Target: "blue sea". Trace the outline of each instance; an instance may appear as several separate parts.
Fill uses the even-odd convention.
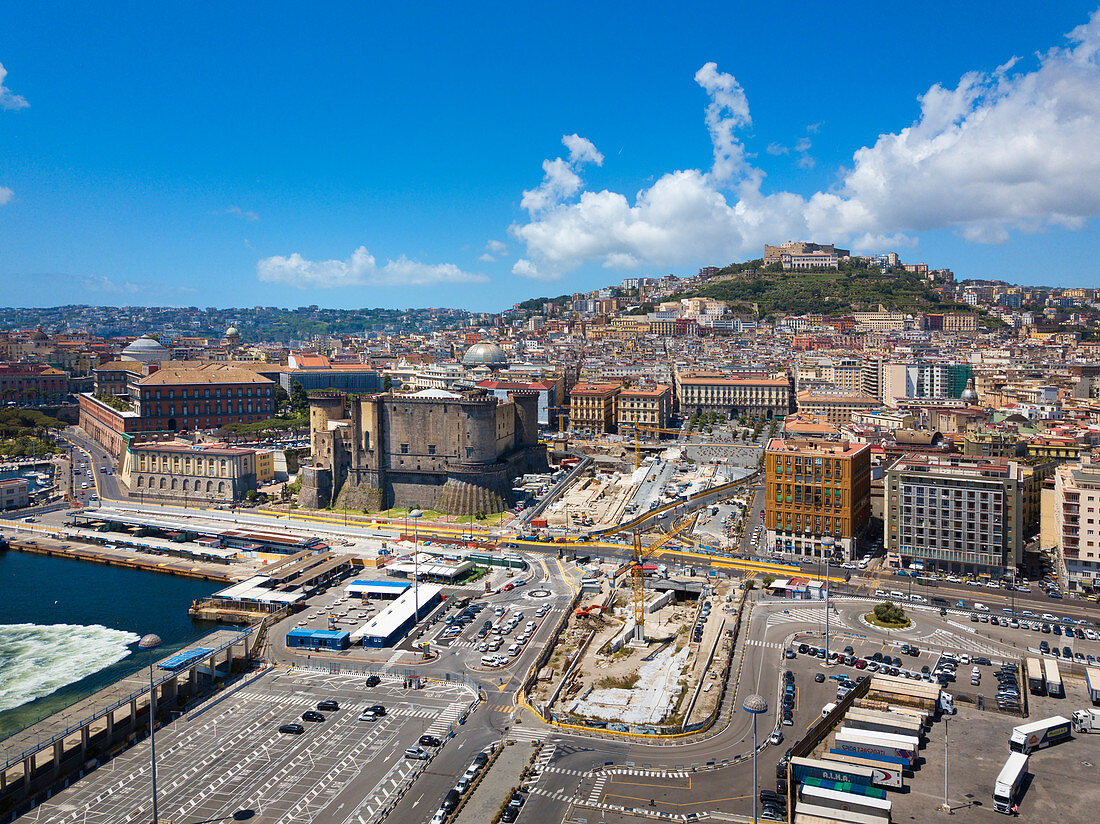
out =
[[[173,576],[10,551],[0,552],[0,739],[82,698],[139,668],[149,658],[135,655],[137,640],[146,633],[157,633],[164,642],[159,652],[166,655],[183,647],[210,631],[213,626],[192,620],[187,612],[192,600],[213,593],[218,584]]]

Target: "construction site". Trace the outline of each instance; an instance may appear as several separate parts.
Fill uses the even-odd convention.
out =
[[[733,581],[688,576],[671,578],[665,565],[654,562],[660,551],[680,530],[676,529],[645,547],[636,536],[632,552],[621,562],[606,562],[592,567],[584,587],[586,595],[567,621],[551,656],[528,700],[546,716],[558,722],[618,732],[669,734],[700,728],[720,702],[732,646],[728,631],[732,627],[742,593]]]

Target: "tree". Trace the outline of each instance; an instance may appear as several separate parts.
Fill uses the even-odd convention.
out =
[[[280,385],[276,383],[273,393],[274,406],[277,412],[282,410],[289,400],[289,396],[285,389]]]
[[[297,415],[304,415],[308,413],[309,408],[308,397],[300,381],[293,381],[290,397],[291,410]]]
[[[762,579],[762,584],[765,589],[770,588],[775,581],[775,577],[769,574],[765,574]]]
[[[384,374],[382,378],[382,390],[385,392],[389,392],[393,385],[392,378],[389,374]]]
[[[875,617],[880,623],[898,625],[903,625],[909,623],[902,608],[891,602],[887,601],[876,605],[873,612]]]

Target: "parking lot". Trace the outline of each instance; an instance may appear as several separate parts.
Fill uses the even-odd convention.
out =
[[[456,684],[430,684],[416,692],[400,689],[401,682],[387,679],[377,686],[366,688],[365,676],[333,676],[327,673],[272,669],[183,716],[157,733],[158,811],[165,821],[229,821],[234,814],[250,811],[255,822],[370,822],[404,782],[427,762],[405,758],[405,750],[427,733],[445,740],[454,722],[474,698],[471,690]],[[101,824],[151,818],[148,743],[142,743],[128,750],[19,820]],[[341,708],[324,712],[324,722],[306,722],[301,715],[324,700],[336,700]],[[387,713],[376,721],[359,721],[360,710],[381,703]],[[305,727],[301,734],[281,733],[279,727],[293,721]]]

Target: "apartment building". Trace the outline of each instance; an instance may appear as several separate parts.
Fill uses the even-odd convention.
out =
[[[1037,477],[1016,461],[1000,458],[922,455],[904,455],[886,472],[884,518],[885,544],[889,559],[914,569],[1002,577],[1021,562],[1024,542],[1024,485]]]
[[[619,383],[578,383],[570,390],[570,415],[569,428],[570,432],[591,435],[602,435],[615,431],[617,398],[622,388]]]
[[[790,382],[782,378],[729,378],[691,372],[678,375],[679,404],[683,414],[713,412],[732,417],[746,416],[766,418],[783,417],[790,412]]]
[[[842,560],[851,560],[857,553],[859,540],[866,528],[870,517],[870,447],[865,444],[853,444],[846,441],[794,440],[772,439],[767,446],[765,457],[765,512],[766,546],[772,551],[794,558],[823,558],[835,549]]]
[[[622,390],[617,397],[616,414],[617,427],[639,424],[667,429],[671,415],[672,399],[672,387],[667,385],[658,385],[653,387],[635,387]]]
[[[25,478],[10,478],[8,479],[0,479],[0,510],[6,510],[27,507],[30,501],[29,490],[29,481]]]
[[[1060,579],[1072,590],[1093,593],[1100,590],[1100,464],[1083,463],[1060,465],[1054,475],[1054,513],[1056,525],[1056,563]]]
[[[837,426],[851,423],[853,414],[866,412],[879,407],[880,403],[876,398],[861,391],[833,389],[814,389],[798,392],[797,397],[798,410],[825,417],[829,422]]]

